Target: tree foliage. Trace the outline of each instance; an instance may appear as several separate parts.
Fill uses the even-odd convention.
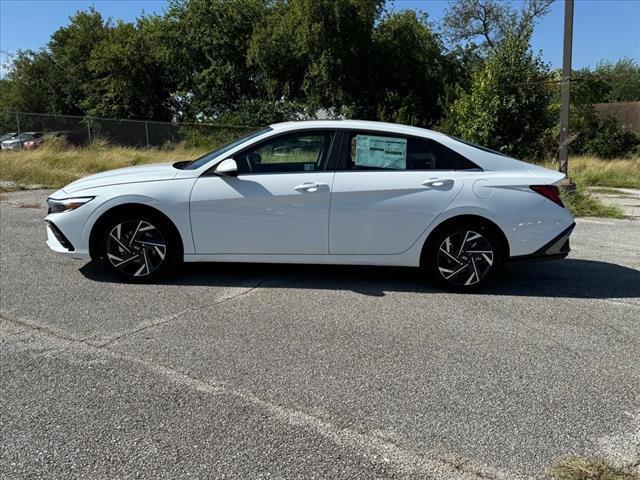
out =
[[[371,45],[374,25],[380,14],[383,4],[383,0],[292,0],[288,2],[278,2],[257,28],[253,36],[250,49],[251,64],[256,66],[265,79],[269,93],[276,98],[282,97],[294,101],[304,100],[311,109],[358,105],[363,85],[361,80],[368,77]]]
[[[171,119],[170,97],[176,84],[165,74],[163,62],[154,55],[154,47],[146,30],[155,28],[153,21],[140,20],[137,25],[120,22],[108,29],[104,38],[92,51],[87,64],[90,76],[84,87],[84,98],[81,102],[82,109],[91,115],[119,118],[140,118]]]
[[[572,75],[573,81],[572,88],[579,96],[583,90],[588,89],[590,97],[587,101],[594,103],[617,102],[640,101],[640,66],[637,61],[629,58],[622,58],[615,62],[607,61],[599,63],[593,71],[586,69],[579,70]],[[582,99],[578,98],[578,102],[585,103]]]
[[[64,102],[60,88],[63,83],[60,72],[48,51],[19,51],[13,60],[12,67],[8,74],[6,79],[1,80],[0,101],[0,108],[4,110],[23,111],[40,113],[45,112],[56,112],[63,111],[67,106]]]
[[[432,125],[440,116],[439,96],[443,92],[446,75],[444,49],[438,37],[428,25],[426,15],[419,15],[412,11],[382,15],[383,2],[379,0],[292,0],[286,3],[277,3],[254,32],[250,49],[250,62],[258,67],[260,76],[266,83],[268,93],[272,98],[305,103],[308,112],[323,109],[338,112],[348,117],[394,121],[419,125]]]
[[[375,29],[373,37],[375,56],[371,64],[373,68],[372,81],[370,85],[374,86],[370,94],[372,100],[369,104],[378,106],[375,112],[368,112],[371,117],[386,121],[431,127],[442,115],[440,99],[446,84],[453,81],[451,61],[443,55],[443,48],[438,37],[429,28],[426,15],[419,16],[412,10],[386,16]]]
[[[611,118],[599,122],[593,104],[600,103],[634,101],[640,100],[640,66],[633,59],[623,58],[615,62],[600,62],[594,70],[585,67],[572,72],[570,115],[571,142],[569,146],[570,152],[576,154],[590,154],[607,157],[602,152],[607,149],[611,152],[619,152],[626,149],[628,154],[634,147],[634,134],[627,132]],[[560,89],[556,88],[550,109],[559,112],[560,98]],[[556,122],[552,135],[559,131],[559,123]],[[556,79],[561,79],[561,71],[556,71]],[[556,121],[559,115],[555,115]]]
[[[533,158],[540,154],[539,141],[545,131],[552,123],[548,108],[551,95],[547,81],[550,78],[548,68],[538,56],[534,56],[529,46],[528,35],[507,34],[502,44],[489,55],[482,68],[473,75],[471,89],[460,96],[453,105],[451,113],[445,125],[447,129],[466,139],[520,158]]]
[[[249,65],[247,55],[254,29],[267,12],[267,0],[192,0],[188,1],[172,1],[164,20],[164,35],[160,42],[162,46],[162,53],[177,82],[177,89],[174,96],[179,114],[189,119],[195,119],[199,117],[212,118],[237,107],[244,102],[264,96],[264,85],[258,80],[256,67]]]
[[[59,94],[57,112],[79,114],[84,112],[82,104],[87,86],[94,78],[89,65],[92,53],[97,46],[104,41],[107,35],[110,25],[99,12],[92,8],[87,11],[80,11],[71,17],[69,25],[61,28],[54,32],[48,45],[48,52],[55,66],[55,79],[54,86]]]

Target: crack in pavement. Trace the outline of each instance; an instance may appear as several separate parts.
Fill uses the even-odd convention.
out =
[[[99,347],[105,347],[127,336],[135,334],[155,327],[164,325],[191,312],[209,309],[219,305],[249,294],[276,277],[268,277],[259,281],[254,285],[246,288],[240,292],[225,296],[207,305],[189,308],[166,317],[148,322],[143,322],[132,328],[116,334],[101,341],[96,338],[96,336],[79,337],[67,334],[55,329],[22,319],[8,317],[6,313],[0,311],[0,318],[27,328],[43,332],[58,339],[82,343],[90,346]],[[14,332],[14,334],[23,333],[24,329],[20,332]]]
[[[39,335],[51,342],[58,342],[57,348],[67,352],[82,348],[94,353],[137,364],[176,383],[210,395],[227,395],[267,412],[274,419],[293,426],[309,429],[326,439],[341,447],[350,449],[372,462],[393,467],[398,473],[424,475],[428,478],[467,480],[489,479],[494,480],[511,480],[528,478],[513,472],[506,472],[456,457],[429,458],[422,452],[409,445],[403,445],[397,441],[391,441],[378,435],[331,423],[315,415],[264,400],[249,392],[228,387],[224,382],[206,381],[172,368],[141,358],[111,350],[105,345],[97,345],[85,341],[62,336],[53,331],[18,320],[2,316],[3,320],[32,329],[32,335]],[[250,289],[222,300],[218,304],[248,293],[258,287],[257,285]]]
[[[92,344],[98,347],[105,347],[123,338],[155,327],[164,325],[174,320],[183,316],[188,313],[209,309],[219,305],[249,294],[262,286],[274,277],[269,277],[259,281],[254,285],[243,290],[237,293],[225,296],[209,304],[198,307],[189,308],[175,314],[154,321],[144,322],[129,330],[118,333],[102,342],[97,342],[91,341]]]

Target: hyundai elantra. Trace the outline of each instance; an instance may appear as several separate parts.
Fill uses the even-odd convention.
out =
[[[446,286],[458,290],[470,290],[488,281],[504,264],[515,261],[560,258],[567,256],[574,219],[561,202],[558,185],[564,174],[527,163],[441,133],[409,126],[363,121],[309,121],[276,124],[251,133],[195,160],[124,168],[85,177],[60,189],[48,198],[47,244],[53,251],[76,258],[91,259],[129,281],[147,281],[167,272],[183,262],[264,262],[324,264],[377,265],[419,267]]]

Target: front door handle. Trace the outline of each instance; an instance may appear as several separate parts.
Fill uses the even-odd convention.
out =
[[[313,193],[317,191],[321,188],[324,187],[328,187],[328,184],[317,183],[313,182],[307,182],[305,183],[294,187],[294,190],[301,192],[304,192]]]
[[[421,181],[421,185],[430,188],[449,188],[453,185],[454,181],[450,179],[429,179],[422,182]]]

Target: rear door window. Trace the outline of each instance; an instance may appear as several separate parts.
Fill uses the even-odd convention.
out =
[[[345,132],[342,145],[340,170],[456,170],[479,169],[479,167],[461,155],[433,140],[368,132]]]

